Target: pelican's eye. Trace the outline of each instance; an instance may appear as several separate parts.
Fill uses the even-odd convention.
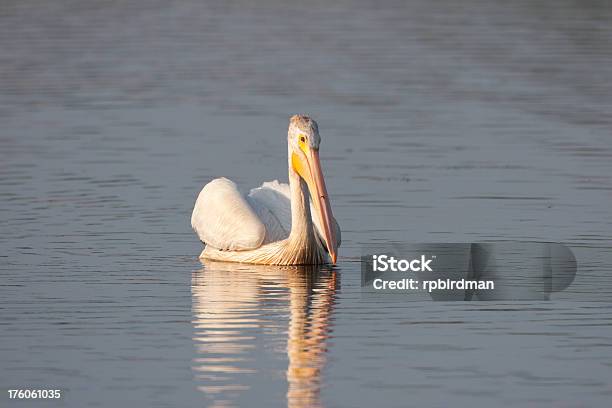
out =
[[[300,141],[301,143],[305,143],[306,139],[305,136],[300,136]]]

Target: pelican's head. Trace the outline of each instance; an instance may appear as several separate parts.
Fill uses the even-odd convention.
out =
[[[290,155],[290,164],[295,172],[306,182],[318,219],[332,262],[336,263],[338,245],[332,222],[333,217],[319,158],[319,146],[321,140],[316,122],[308,116],[302,115],[293,115],[290,120],[288,135],[288,140]]]

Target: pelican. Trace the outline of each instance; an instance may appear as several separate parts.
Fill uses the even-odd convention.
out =
[[[221,261],[274,265],[307,265],[329,263],[335,264],[340,243],[340,228],[333,217],[319,158],[320,137],[317,123],[307,115],[295,115],[290,118],[288,133],[288,163],[289,185],[276,181],[264,182],[262,186],[251,190],[248,195],[241,194],[235,183],[225,178],[217,178],[205,185],[199,194],[192,213],[191,225],[205,246],[199,258]]]

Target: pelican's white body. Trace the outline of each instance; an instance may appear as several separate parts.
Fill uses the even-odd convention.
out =
[[[218,178],[206,184],[199,194],[192,214],[191,225],[206,246],[199,257],[215,260],[282,265],[301,264],[318,264],[330,262],[318,219],[311,217],[312,210],[308,198],[308,194],[304,194],[304,187],[299,179],[294,180],[295,187],[276,181],[266,182],[260,187],[252,189],[248,195],[243,195],[232,181],[225,178]],[[340,229],[334,218],[334,227],[340,244]],[[297,223],[296,228],[292,229],[292,210]]]

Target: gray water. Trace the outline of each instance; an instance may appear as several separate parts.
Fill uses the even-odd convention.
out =
[[[0,386],[2,406],[19,406],[6,395],[9,388],[58,388],[64,393],[60,401],[31,403],[36,406],[222,407],[226,406],[425,407],[575,407],[608,406],[612,393],[612,281],[609,277],[612,234],[612,3],[605,1],[502,1],[277,2],[144,2],[22,1],[4,0],[0,5]],[[322,139],[321,156],[334,212],[343,230],[339,262],[335,268],[276,268],[199,262],[200,243],[190,229],[189,217],[197,192],[212,178],[226,175],[246,190],[270,179],[286,180],[286,131],[289,115],[309,112],[319,123]],[[571,298],[532,302],[431,302],[381,301],[361,296],[359,255],[363,245],[390,242],[470,242],[494,240],[562,242],[573,250],[579,266]]]

